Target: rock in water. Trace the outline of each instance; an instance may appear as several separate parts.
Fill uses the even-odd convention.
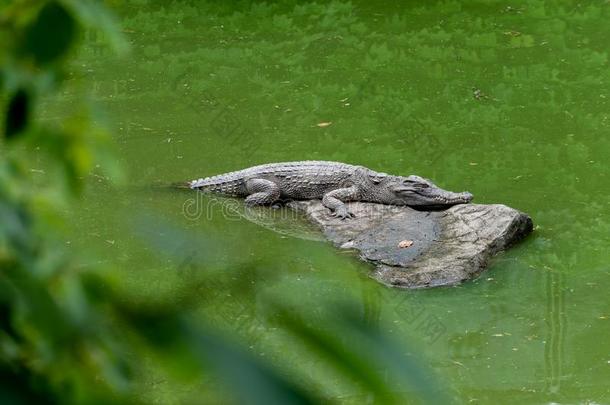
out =
[[[442,211],[419,211],[411,208],[369,203],[348,203],[349,209],[356,217],[352,219],[344,220],[333,217],[328,209],[317,200],[289,202],[288,207],[305,213],[307,218],[320,227],[325,236],[338,247],[357,249],[362,259],[377,266],[371,277],[386,285],[401,288],[425,288],[454,285],[476,277],[486,268],[491,257],[529,234],[533,228],[532,220],[528,215],[504,205],[461,204]]]

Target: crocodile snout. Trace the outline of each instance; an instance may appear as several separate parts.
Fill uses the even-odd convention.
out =
[[[468,192],[464,192],[460,194],[462,194],[462,198],[464,199],[466,203],[470,203],[472,201],[473,197],[472,193]]]

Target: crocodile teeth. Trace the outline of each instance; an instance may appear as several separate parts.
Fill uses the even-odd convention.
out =
[[[453,203],[463,201],[463,199],[459,197],[451,198],[447,198],[439,196],[431,197],[434,199],[432,200],[438,201],[444,203]]]

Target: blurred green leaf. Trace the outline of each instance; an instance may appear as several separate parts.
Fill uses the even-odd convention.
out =
[[[403,354],[409,347],[403,341],[399,344],[384,334],[377,328],[372,327],[364,322],[362,317],[357,316],[356,311],[350,307],[344,307],[340,318],[351,330],[362,337],[370,351],[370,356],[380,362],[389,372],[390,378],[394,378],[405,384],[385,384],[394,387],[403,387],[407,385],[416,395],[427,403],[439,403],[448,404],[453,403],[444,389],[444,385],[437,380],[430,369],[413,357],[408,357]]]
[[[50,388],[44,381],[39,379],[33,385],[34,379],[25,370],[16,368],[10,369],[0,364],[0,400],[3,405],[25,405],[35,403],[42,404],[54,402],[50,399]]]
[[[72,16],[63,5],[57,2],[50,2],[45,4],[34,21],[27,29],[21,49],[24,54],[28,56],[32,56],[37,64],[43,65],[54,61],[63,55],[67,52],[75,36],[76,30],[76,22]]]
[[[195,359],[203,370],[211,368],[229,389],[228,393],[237,398],[239,403],[263,405],[278,404],[303,404],[318,403],[319,399],[293,383],[229,340],[213,333],[207,328],[195,328],[193,322],[184,316],[162,308],[151,308],[145,309],[141,306],[121,309],[121,313],[130,325],[134,325],[147,340],[160,351],[173,350],[171,355],[179,361],[187,363]],[[182,361],[181,356],[186,357]]]
[[[12,138],[22,132],[27,128],[29,121],[31,109],[31,99],[29,94],[23,89],[19,89],[12,97],[8,105],[5,126],[5,135],[7,139]]]
[[[441,389],[442,385],[437,382],[427,368],[415,360],[399,354],[405,352],[405,344],[399,345],[386,337],[376,329],[359,319],[354,308],[340,304],[331,306],[337,310],[326,323],[313,325],[293,310],[282,307],[279,311],[279,323],[290,331],[315,353],[327,360],[329,364],[360,385],[376,397],[377,401],[384,403],[405,403],[404,392],[414,392],[418,399],[424,400],[428,403],[452,403]],[[345,341],[344,336],[352,336],[349,342]]]
[[[354,349],[346,346],[339,336],[334,335],[330,329],[326,329],[311,326],[297,314],[293,311],[283,310],[280,311],[279,322],[296,336],[307,346],[331,364],[341,372],[355,381],[360,382],[367,391],[374,393],[386,402],[393,402],[394,393],[388,390],[383,378],[363,357],[355,353]]]
[[[23,207],[18,207],[5,200],[4,190],[0,190],[0,224],[2,225],[0,235],[0,241],[5,243],[17,252],[21,253],[24,257],[28,257],[32,252],[35,241],[30,229],[30,224],[31,220],[28,214]],[[4,239],[6,237],[6,243]]]
[[[97,29],[102,32],[109,45],[119,54],[125,53],[128,49],[128,45],[121,33],[120,29],[112,15],[107,10],[103,5],[95,1],[85,0],[68,0],[66,4],[71,8],[78,17],[81,22],[90,27]]]
[[[318,403],[319,401],[256,359],[250,354],[219,337],[209,334],[200,333],[193,337],[193,342],[205,361],[209,362],[218,374],[232,389],[232,393],[239,398],[240,403],[264,405],[273,404],[301,404]]]

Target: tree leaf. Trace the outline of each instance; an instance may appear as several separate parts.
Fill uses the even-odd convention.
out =
[[[355,308],[347,303],[334,303],[335,314],[329,316],[324,322],[317,318],[315,323],[302,317],[294,311],[279,304],[274,307],[277,321],[314,352],[325,360],[338,371],[357,382],[375,398],[378,403],[405,403],[405,391],[413,394],[415,398],[408,398],[414,402],[419,399],[424,403],[454,403],[432,372],[424,364],[404,355],[404,351],[416,351],[404,342],[397,343],[387,337],[374,327],[362,321]],[[350,336],[347,343],[345,336]]]
[[[308,404],[319,403],[320,399],[309,393],[254,357],[249,353],[231,344],[226,340],[212,334],[200,333],[194,336],[191,347],[198,349],[204,363],[209,363],[232,390],[232,394],[242,403],[247,403],[255,405],[282,404]]]
[[[5,134],[7,139],[13,138],[15,136],[25,130],[28,125],[31,107],[31,100],[29,94],[23,89],[19,89],[13,96],[9,102],[5,124]]]
[[[21,49],[23,54],[27,56],[32,56],[38,65],[46,64],[54,61],[66,53],[74,39],[76,30],[76,23],[72,15],[66,10],[64,6],[57,2],[48,2],[40,11],[36,19],[27,29]]]
[[[120,315],[128,324],[133,326],[152,346],[165,353],[170,353],[171,358],[183,366],[194,360],[204,372],[211,368],[228,389],[228,393],[237,399],[236,403],[244,403],[256,405],[281,404],[311,404],[321,402],[318,397],[279,373],[226,337],[213,332],[210,327],[194,327],[192,319],[168,309],[151,306],[147,308],[141,307],[119,306]]]
[[[100,2],[89,0],[67,0],[65,3],[73,12],[81,24],[98,30],[102,33],[105,39],[115,52],[120,55],[126,53],[129,48],[128,44],[121,32],[120,27],[113,16],[105,6]]]

